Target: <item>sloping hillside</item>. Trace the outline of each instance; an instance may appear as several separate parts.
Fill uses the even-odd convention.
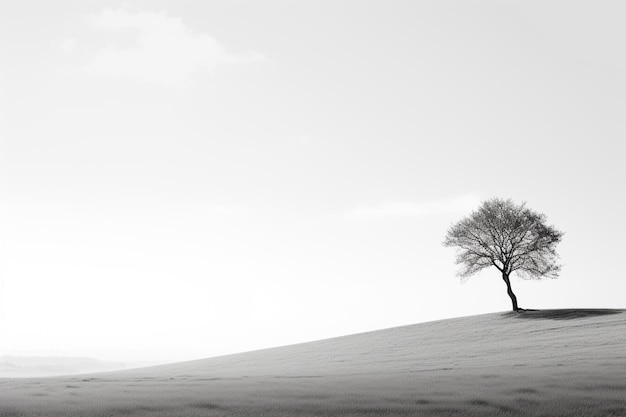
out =
[[[46,377],[50,376],[104,372],[156,365],[160,363],[150,362],[135,363],[131,362],[110,362],[84,357],[36,357],[4,356],[0,358],[0,378]]]
[[[109,416],[126,415],[149,416],[397,416],[409,415],[432,416],[626,416],[626,312],[619,310],[554,310],[517,313],[499,313],[412,325],[309,343],[202,360],[114,373],[22,380],[0,379],[0,416]]]

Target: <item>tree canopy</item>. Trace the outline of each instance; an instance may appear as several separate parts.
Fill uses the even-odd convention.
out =
[[[456,263],[462,267],[458,274],[462,277],[468,277],[485,268],[494,267],[500,271],[512,301],[514,310],[518,310],[517,301],[510,287],[509,275],[514,272],[520,277],[525,279],[556,278],[562,267],[557,263],[558,257],[556,246],[562,239],[563,233],[552,226],[546,224],[546,216],[527,208],[525,203],[517,204],[508,199],[493,198],[482,203],[480,207],[468,216],[450,227],[443,243],[446,247],[455,247],[457,251]]]

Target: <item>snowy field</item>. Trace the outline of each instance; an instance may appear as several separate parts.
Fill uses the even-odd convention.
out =
[[[519,313],[498,313],[419,324],[303,344],[170,365],[100,374],[30,379],[0,379],[0,417],[47,416],[425,416],[626,416],[626,312],[622,310],[545,310]]]

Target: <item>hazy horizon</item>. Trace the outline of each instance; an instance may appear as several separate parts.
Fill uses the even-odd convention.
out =
[[[626,198],[623,192],[626,94],[623,16],[626,4],[616,1],[477,1],[305,1],[55,1],[27,1],[0,4],[0,356],[84,356],[113,361],[186,360],[289,344],[433,320],[507,310],[511,305],[498,272],[487,270],[463,283],[455,276],[454,251],[440,245],[449,226],[490,197],[511,198],[547,215],[548,222],[566,233],[558,249],[564,268],[558,280],[512,282],[522,308],[623,308],[626,285],[610,260],[620,259]]]

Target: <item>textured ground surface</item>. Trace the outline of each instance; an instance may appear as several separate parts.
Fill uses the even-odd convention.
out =
[[[619,310],[547,310],[518,313],[499,313],[420,324],[304,344],[196,361],[115,373],[33,379],[0,379],[0,416],[253,416],[462,416],[626,416],[626,312]]]

